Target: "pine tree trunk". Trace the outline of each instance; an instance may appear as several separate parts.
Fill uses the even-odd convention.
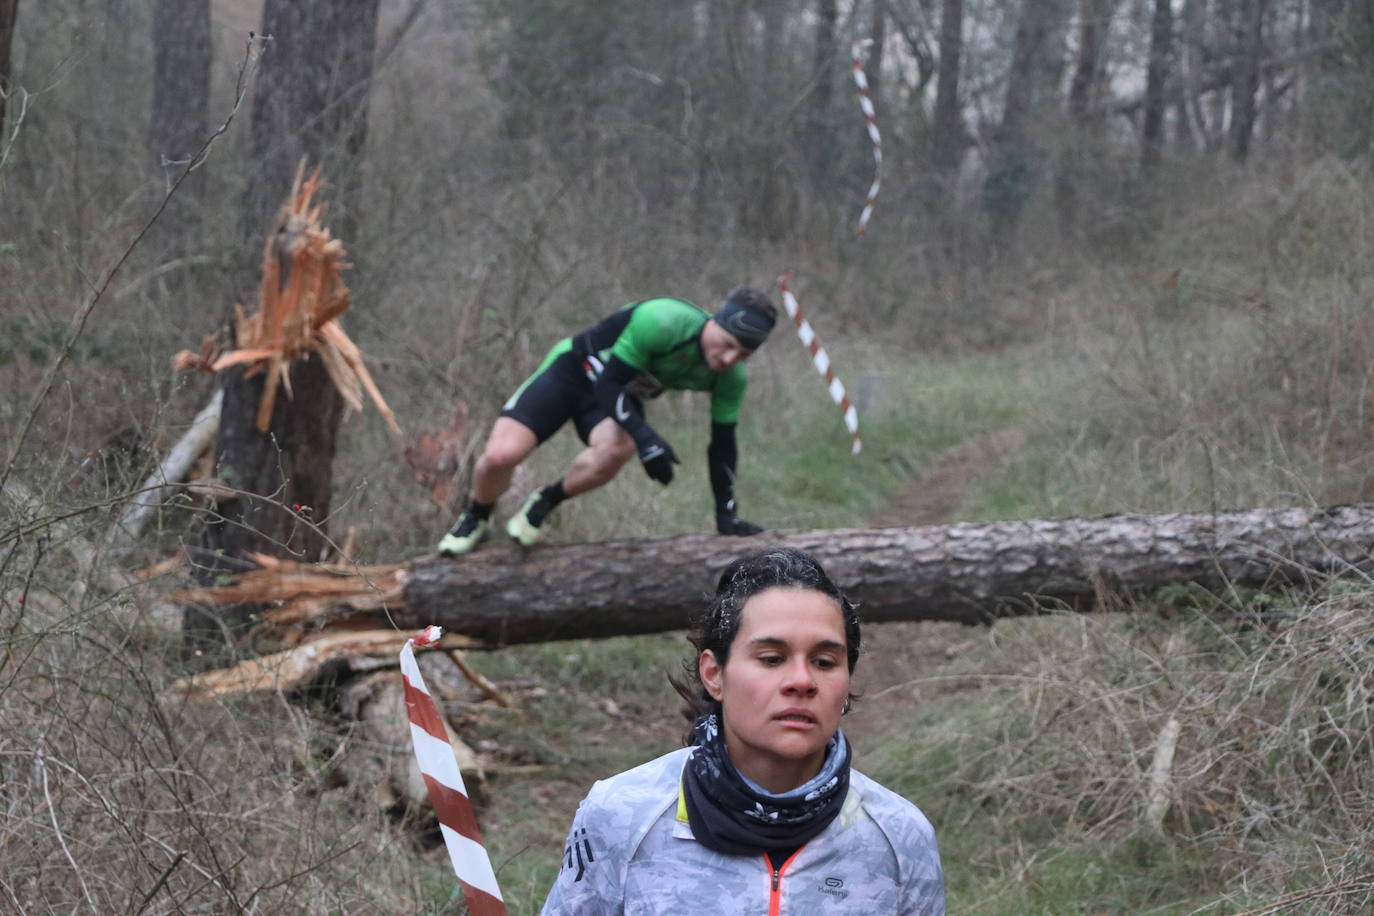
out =
[[[1244,0],[1237,24],[1237,41],[1239,52],[1232,89],[1232,116],[1230,134],[1230,156],[1234,161],[1243,162],[1248,157],[1256,116],[1256,97],[1259,86],[1260,64],[1263,51],[1263,22],[1266,0]]]
[[[1173,31],[1173,17],[1171,0],[1156,0],[1153,13],[1142,131],[1142,169],[1151,170],[1160,160],[1163,143],[1166,106],[1166,85],[1170,77]]]
[[[271,216],[285,198],[302,157],[319,167],[332,188],[329,225],[335,237],[349,242],[356,228],[358,177],[366,123],[378,0],[348,0],[335,3],[298,3],[291,0],[268,0],[263,13],[263,35],[269,37],[257,81],[251,135],[257,172],[245,198],[243,232],[248,249],[261,251],[255,241],[266,228],[276,238]],[[225,373],[223,409],[215,451],[215,476],[240,495],[222,502],[203,531],[198,580],[208,585],[239,565],[249,551],[315,561],[324,549],[332,494],[332,468],[343,401],[318,358],[304,358],[290,366],[290,393],[279,391],[267,433],[258,430],[255,423],[265,376],[234,369]],[[189,607],[184,624],[188,648],[216,649],[221,629],[232,635],[245,625],[255,608],[241,605],[216,611]]]
[[[1036,101],[1036,90],[1043,82],[1039,77],[1045,62],[1045,50],[1057,13],[1059,0],[1023,0],[1015,36],[1001,121],[994,135],[987,176],[984,181],[983,198],[994,240],[1001,244],[1007,243],[1014,235],[1022,213],[1038,182],[1040,152],[1032,139],[1030,129]]]
[[[960,109],[959,88],[960,66],[962,52],[963,0],[942,0],[936,98],[932,134],[932,166],[943,187],[936,191],[944,199],[953,188],[963,153],[965,136]]]
[[[830,165],[832,132],[830,122],[831,102],[834,92],[834,67],[838,44],[837,32],[838,8],[836,0],[818,0],[813,65],[814,84],[809,105],[807,148],[809,152],[813,180],[820,188]]]
[[[1121,595],[1190,582],[1212,590],[1306,582],[1334,572],[1374,571],[1374,504],[1320,509],[1260,509],[1212,514],[1120,515],[1083,519],[1039,520],[917,528],[775,532],[746,540],[703,535],[548,547],[527,551],[491,548],[455,561],[433,558],[415,562],[406,573],[403,606],[390,614],[402,628],[434,624],[496,645],[659,632],[687,627],[690,615],[702,609],[720,571],[733,559],[778,543],[811,551],[856,602],[864,621],[943,620],[974,624],[1056,608],[1085,611],[1099,607],[1104,595]]]
[[[212,54],[210,0],[158,0],[153,19],[154,70],[151,114],[146,139],[153,175],[155,200],[159,200],[191,164],[192,158],[209,136],[208,115]],[[196,216],[200,187],[199,175],[193,175],[182,184],[178,197],[153,227],[153,239],[158,249],[157,255],[167,261],[179,257],[187,250],[188,240],[198,236]],[[184,298],[192,293],[182,290]]]
[[[1084,224],[1080,211],[1080,187],[1089,184],[1097,174],[1104,158],[1101,149],[1102,118],[1097,104],[1101,93],[1105,68],[1105,45],[1116,0],[1082,0],[1080,7],[1078,49],[1068,97],[1069,129],[1059,154],[1054,183],[1055,202],[1061,226],[1071,235],[1077,234]]]

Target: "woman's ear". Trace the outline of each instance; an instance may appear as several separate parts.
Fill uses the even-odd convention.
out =
[[[698,661],[699,676],[704,687],[709,695],[718,702],[722,701],[723,691],[723,669],[713,651],[708,649],[701,652]]]

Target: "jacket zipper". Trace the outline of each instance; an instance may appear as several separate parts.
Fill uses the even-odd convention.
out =
[[[771,875],[771,885],[769,903],[769,916],[780,916],[780,886],[782,874],[790,865],[801,850],[797,849],[779,868],[773,868],[771,859],[765,852],[764,856],[765,864]]]

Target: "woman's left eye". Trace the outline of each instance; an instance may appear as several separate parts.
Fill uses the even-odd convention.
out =
[[[814,660],[814,664],[823,670],[831,670],[837,666],[837,662],[833,659],[826,657],[821,657]]]

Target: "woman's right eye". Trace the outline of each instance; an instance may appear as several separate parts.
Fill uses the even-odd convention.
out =
[[[781,656],[773,655],[767,655],[765,656],[760,656],[759,659],[760,663],[769,666],[774,666],[782,662]]]

